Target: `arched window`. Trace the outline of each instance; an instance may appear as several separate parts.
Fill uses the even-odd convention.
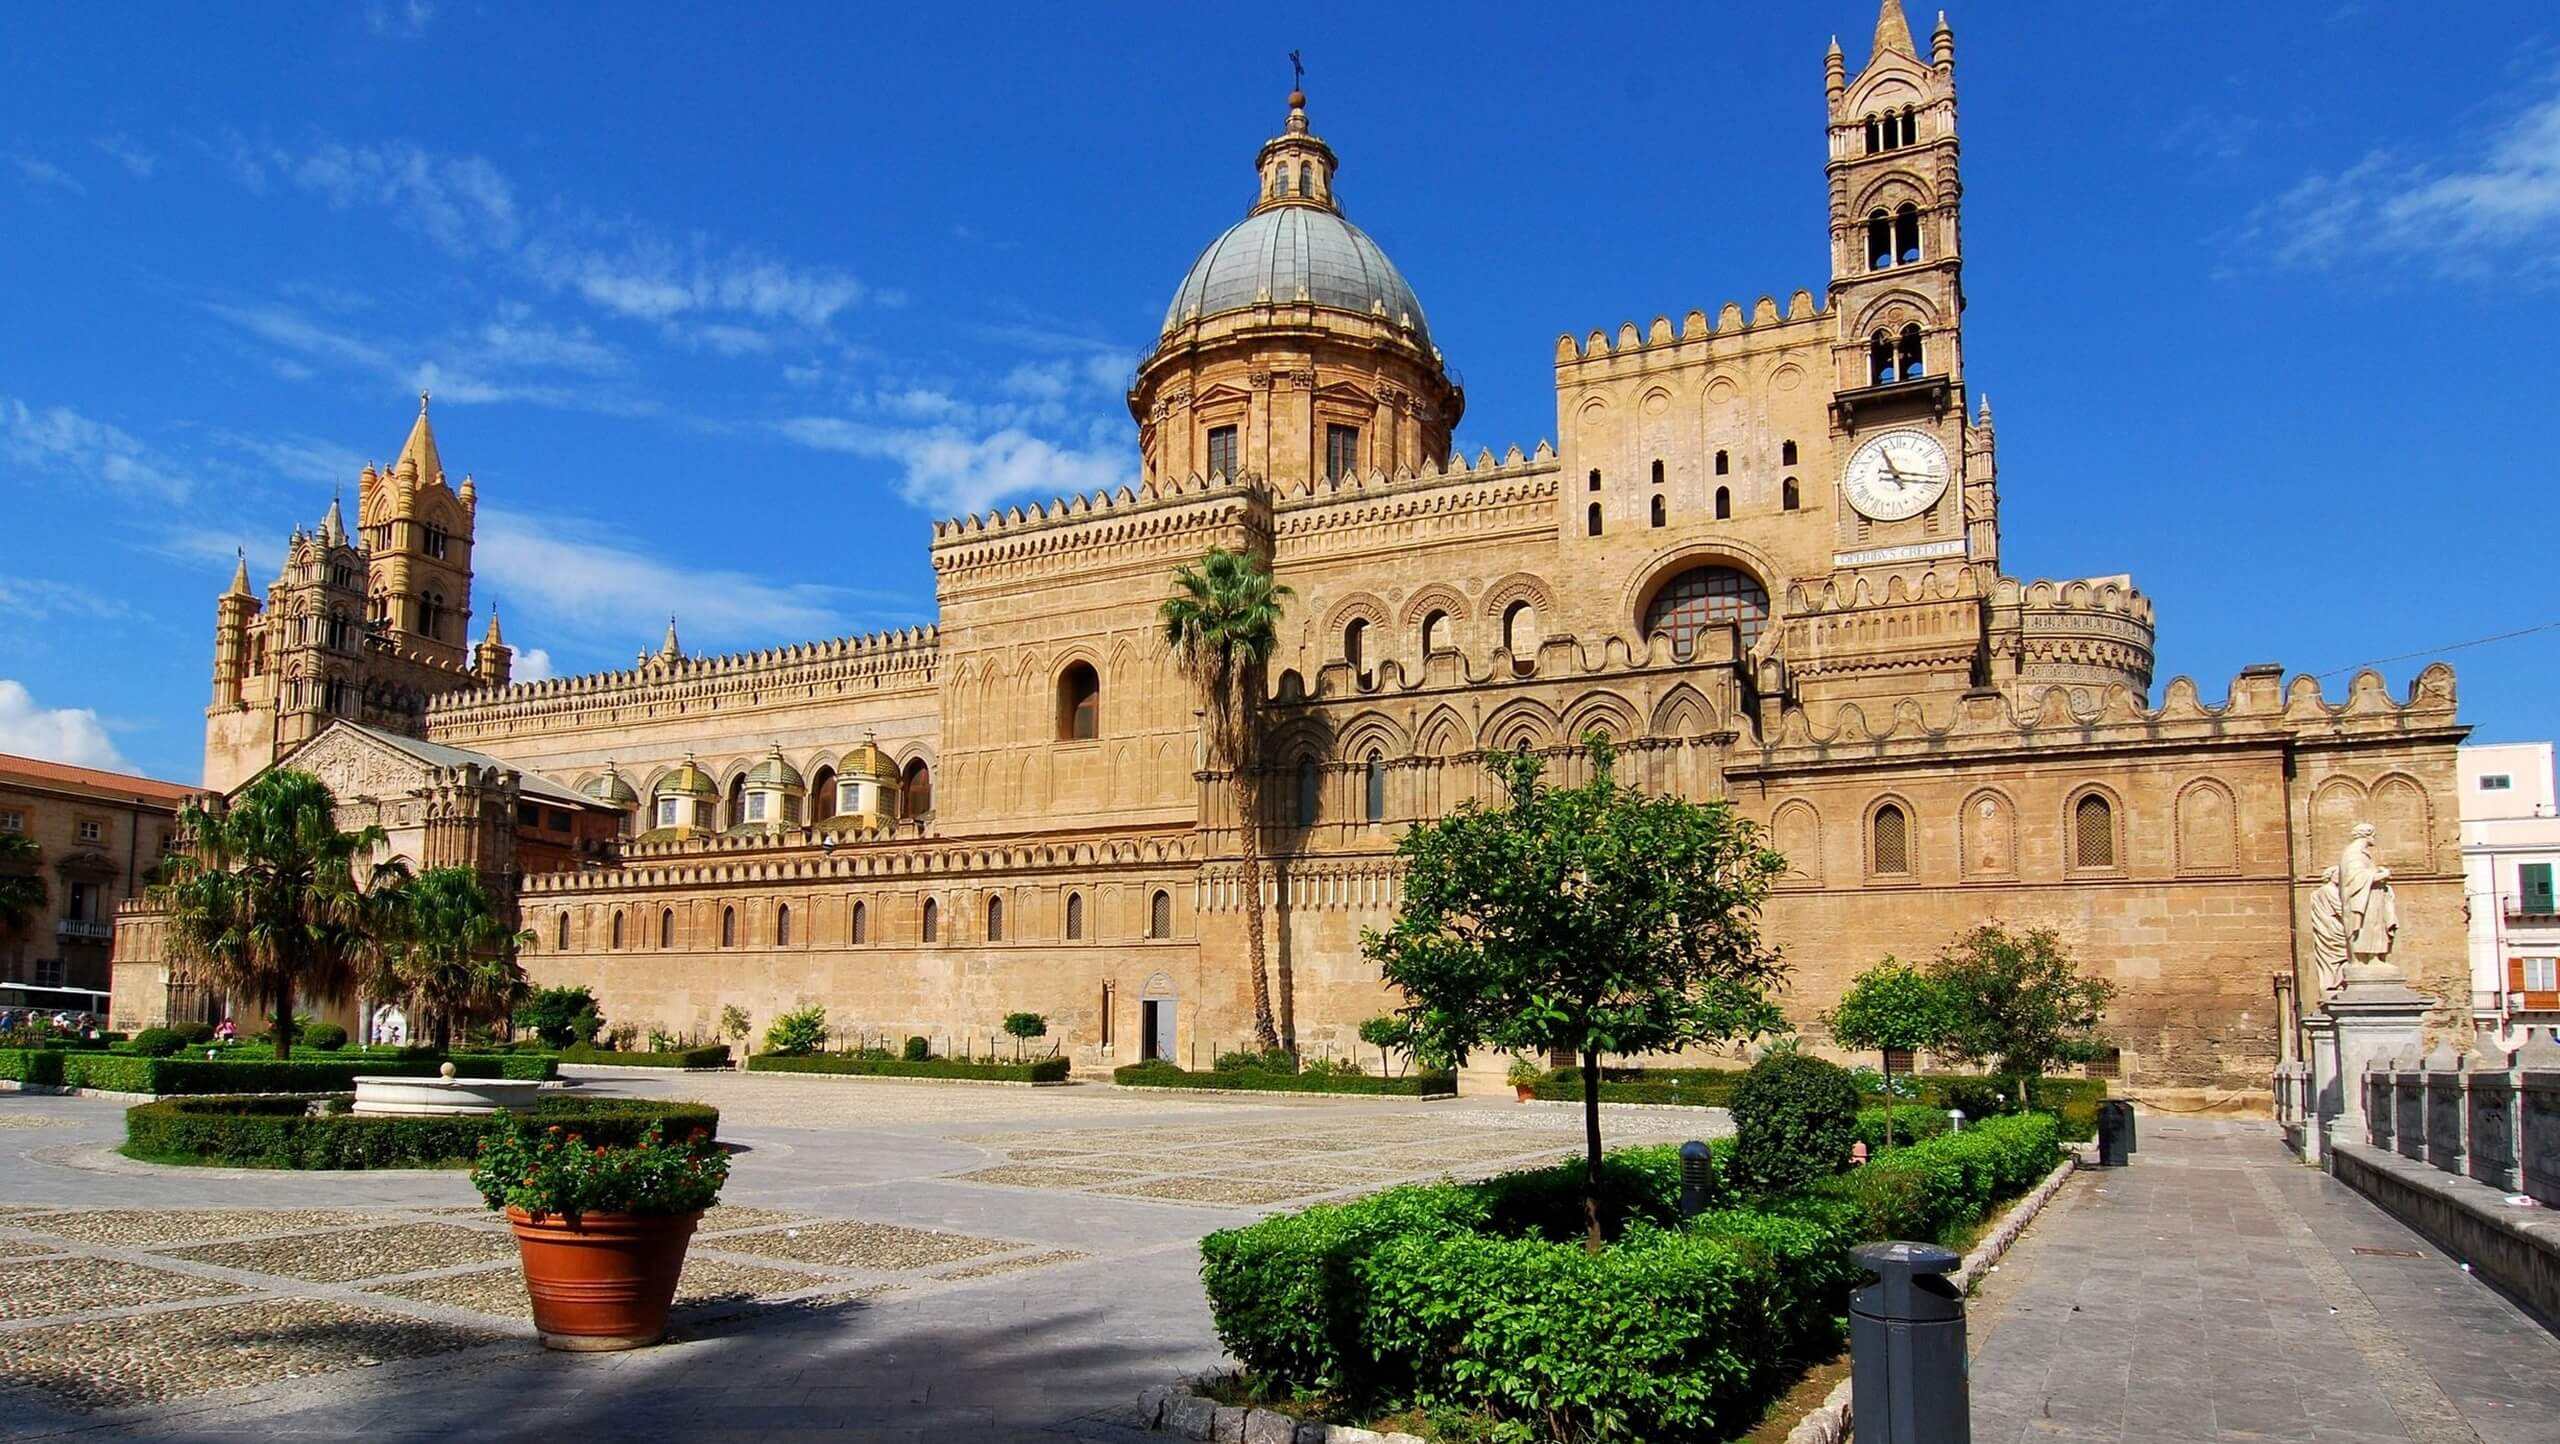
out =
[[[1343,651],[1345,660],[1355,675],[1365,674],[1365,640],[1368,623],[1361,619],[1354,619],[1345,626],[1343,637]]]
[[[1881,149],[1881,130],[1878,120],[1871,115],[1864,120],[1865,154],[1875,154]]]
[[[1058,737],[1062,740],[1091,740],[1099,736],[1100,683],[1094,668],[1088,663],[1079,661],[1072,664],[1062,673],[1058,686]]]
[[[1065,912],[1065,938],[1069,941],[1078,941],[1084,938],[1084,901],[1080,893],[1070,893],[1066,899]]]
[[[1729,488],[1719,486],[1714,493],[1714,517],[1718,520],[1726,520],[1731,518],[1731,496]]]
[[[1799,460],[1799,453],[1797,443],[1793,440],[1784,440],[1781,447],[1781,466],[1791,467],[1796,466]]]
[[[1312,164],[1301,162],[1298,174],[1298,188],[1301,195],[1314,196]]]
[[[732,779],[727,792],[727,811],[725,825],[733,828],[747,821],[747,806],[743,773]]]
[[[723,948],[736,946],[736,915],[734,907],[723,907],[720,935],[720,943]]]
[[[811,775],[809,795],[809,820],[813,823],[824,821],[834,816],[837,809],[837,775],[831,767],[821,766]]]
[[[1445,612],[1435,610],[1426,615],[1422,628],[1422,641],[1425,654],[1455,650],[1450,621]]]
[[[774,932],[774,943],[776,947],[787,947],[791,941],[791,913],[788,905],[780,905],[776,912]]]
[[[1872,872],[1882,875],[1901,875],[1910,873],[1909,826],[1907,816],[1898,804],[1888,803],[1875,809],[1870,822]]]
[[[857,900],[852,905],[849,923],[849,942],[856,945],[868,942],[868,927],[867,902]]]
[[[1366,821],[1374,823],[1383,821],[1386,803],[1386,769],[1382,754],[1373,750],[1365,761],[1364,812]]]
[[[1747,574],[1727,566],[1702,566],[1679,574],[1659,590],[1647,608],[1642,635],[1667,634],[1673,642],[1675,656],[1685,660],[1691,654],[1696,636],[1706,628],[1730,624],[1740,627],[1739,647],[1746,653],[1756,644],[1769,616],[1769,604],[1764,588]]]
[[[1889,268],[1893,262],[1893,243],[1891,218],[1885,210],[1878,208],[1869,214],[1866,228],[1867,258],[1870,271]]]
[[[661,915],[658,940],[660,950],[673,948],[674,924],[674,915],[671,909],[663,909]]]
[[[620,950],[624,945],[624,916],[620,910],[616,910],[611,914],[609,947],[614,950]]]
[[[1664,496],[1658,493],[1651,498],[1650,509],[1650,526],[1657,528],[1665,526],[1667,521],[1667,508]]]
[[[1665,472],[1665,464],[1662,460],[1657,458],[1651,463],[1651,476],[1652,484],[1656,487],[1664,486]]]
[[[1901,113],[1899,119],[1899,143],[1902,147],[1916,144],[1916,112],[1907,106]]]
[[[1872,334],[1870,345],[1870,382],[1879,385],[1888,383],[1895,379],[1897,366],[1892,337],[1881,329]]]
[[[2076,868],[2113,868],[2118,864],[2112,805],[2104,795],[2093,792],[2084,795],[2074,804],[2071,840],[2072,866]]]
[[[1004,936],[1004,910],[1002,898],[990,896],[987,901],[986,916],[986,942],[1002,941]]]
[[[1149,938],[1168,939],[1172,937],[1172,899],[1167,891],[1160,889],[1153,892],[1150,909]]]
[[[1921,260],[1921,246],[1919,212],[1915,204],[1905,203],[1895,211],[1892,240],[1895,264],[1911,264]]]
[[[1905,380],[1918,379],[1923,373],[1923,342],[1921,328],[1916,324],[1907,324],[1901,331],[1897,345],[1897,358],[1900,378]]]
[[[555,950],[565,952],[569,946],[570,915],[565,909],[557,916]]]
[[[1715,453],[1714,462],[1714,473],[1720,476],[1729,474],[1729,453],[1724,450],[1719,450]]]
[[[1594,537],[1602,536],[1602,510],[1600,502],[1592,502],[1587,509],[1587,535]]]
[[[907,765],[902,775],[901,817],[918,818],[929,814],[933,809],[933,786],[929,765],[922,759],[915,759]]]
[[[1800,494],[1799,485],[1795,477],[1786,477],[1782,484],[1782,510],[1793,511],[1800,508]]]
[[[1537,617],[1534,606],[1526,600],[1513,602],[1505,609],[1502,619],[1503,646],[1515,659],[1535,652],[1540,642]]]
[[[923,903],[921,914],[920,937],[923,942],[937,942],[939,938],[939,915],[938,900],[928,897]]]
[[[1588,474],[1588,490],[1594,492],[1601,490],[1602,484],[1601,472],[1597,469],[1592,469]]]
[[[1296,825],[1303,827],[1312,826],[1317,820],[1319,810],[1321,775],[1318,763],[1312,754],[1299,759],[1296,771]]]

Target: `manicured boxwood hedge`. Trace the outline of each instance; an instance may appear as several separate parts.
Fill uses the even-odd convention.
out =
[[[730,1064],[730,1050],[728,1044],[712,1044],[677,1050],[646,1052],[603,1049],[584,1044],[574,1044],[560,1052],[559,1061],[564,1063],[642,1068],[724,1068]]]
[[[364,1169],[456,1166],[470,1161],[493,1118],[486,1116],[358,1116],[345,1111],[348,1095],[259,1095],[167,1099],[127,1109],[125,1153],[148,1161],[282,1169]],[[705,1104],[563,1096],[540,1099],[530,1117],[580,1134],[585,1141],[607,1145],[635,1143],[652,1122],[664,1122],[670,1135],[682,1136],[698,1128],[717,1135],[718,1112]]]
[[[1113,1082],[1123,1086],[1264,1092],[1317,1093],[1378,1096],[1431,1097],[1453,1095],[1457,1086],[1451,1074],[1418,1072],[1396,1077],[1326,1073],[1292,1073],[1259,1069],[1239,1069],[1215,1072],[1186,1070],[1168,1062],[1146,1062],[1122,1066],[1113,1072]]]
[[[0,1051],[0,1078],[119,1092],[178,1095],[266,1092],[330,1092],[351,1090],[358,1075],[416,1077],[437,1076],[443,1061],[434,1057],[346,1056],[289,1060],[186,1057],[151,1058],[124,1054]],[[545,1080],[557,1077],[556,1057],[550,1054],[452,1055],[457,1076]]]
[[[1579,1163],[1472,1183],[1411,1186],[1207,1236],[1202,1275],[1220,1337],[1266,1397],[1310,1390],[1370,1414],[1412,1406],[1478,1409],[1521,1437],[1706,1441],[1738,1437],[1808,1365],[1836,1350],[1847,1295],[1858,1280],[1847,1247],[1878,1235],[1942,1237],[1972,1222],[1995,1198],[2025,1190],[2060,1158],[2050,1117],[2002,1119],[1895,1152],[1798,1197],[1677,1218],[1678,1158],[1673,1148],[1628,1149],[1609,1156],[1603,1188],[1623,1229],[1607,1250],[1589,1254],[1580,1241]]]
[[[1729,1107],[1731,1089],[1745,1076],[1743,1070],[1707,1068],[1602,1068],[1601,1100],[1607,1102]],[[2107,1079],[2049,1076],[2036,1080],[2030,1091],[2036,1110],[2058,1117],[2064,1142],[2093,1139],[2097,1107],[2108,1095]],[[1923,1074],[1918,1077],[1919,1095],[1902,1106],[1941,1106],[1940,1090],[1950,1084],[2013,1086],[2004,1081],[1963,1074]],[[1539,1100],[1581,1102],[1583,1076],[1577,1067],[1548,1072],[1532,1090]]]
[[[1072,1068],[1069,1060],[1063,1057],[1033,1059],[1018,1063],[993,1063],[943,1059],[912,1060],[849,1054],[782,1055],[762,1054],[749,1057],[749,1071],[812,1073],[967,1080],[1021,1083],[1060,1083],[1066,1081]]]

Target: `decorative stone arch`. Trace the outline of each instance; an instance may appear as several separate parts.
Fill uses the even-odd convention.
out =
[[[1364,711],[1350,719],[1338,732],[1336,747],[1342,757],[1355,762],[1365,762],[1368,753],[1374,749],[1390,760],[1410,755],[1412,751],[1411,739],[1402,727],[1386,714],[1375,711]]]
[[[1818,810],[1809,800],[1792,798],[1779,804],[1770,817],[1770,845],[1786,857],[1789,870],[1778,880],[1781,887],[1819,887],[1823,874],[1821,824]]]
[[[1936,192],[1922,173],[1896,169],[1874,178],[1848,206],[1850,220],[1862,227],[1873,211],[1881,209],[1890,214],[1904,204],[1914,205],[1925,214],[1937,206]]]
[[[2121,875],[2127,871],[2129,823],[2122,795],[2106,784],[2088,781],[2072,788],[2065,796],[2060,820],[2065,875]]]
[[[1966,796],[1959,814],[1960,863],[1964,877],[1990,879],[2011,878],[2017,874],[2018,848],[2018,813],[2014,801],[2003,789],[1985,786]]]
[[[2305,873],[2316,877],[2324,868],[2339,861],[2356,822],[2366,820],[2367,794],[2364,785],[2352,777],[2334,776],[2319,783],[2311,792],[2309,832],[2312,852]]]
[[[2375,780],[2367,797],[2366,819],[2376,827],[2377,860],[2399,872],[2431,873],[2437,870],[2436,850],[2433,845],[2431,805],[2423,785],[2407,773],[2393,772]]]
[[[1418,755],[1439,758],[1459,758],[1475,750],[1474,733],[1462,715],[1453,707],[1444,704],[1425,719],[1415,735],[1415,748]]]
[[[1434,611],[1444,612],[1449,619],[1453,646],[1464,652],[1468,640],[1462,629],[1471,611],[1462,593],[1450,585],[1434,583],[1419,589],[1405,604],[1400,614],[1401,642],[1409,642],[1416,657],[1422,656],[1421,641],[1418,630],[1426,617]]]
[[[1326,612],[1314,650],[1319,659],[1353,661],[1347,654],[1346,637],[1351,625],[1359,623],[1365,633],[1355,671],[1373,675],[1380,660],[1396,650],[1391,611],[1383,600],[1369,592],[1354,592],[1335,602]]]
[[[1480,734],[1486,750],[1510,752],[1519,750],[1523,742],[1534,752],[1556,745],[1561,737],[1557,715],[1543,704],[1531,698],[1516,698],[1496,710],[1485,722]]]
[[[1602,691],[1584,693],[1566,707],[1558,733],[1559,744],[1578,748],[1585,734],[1595,728],[1605,732],[1613,743],[1622,746],[1644,734],[1639,715],[1633,704],[1618,694]]]
[[[1034,677],[1045,677],[1044,695],[1038,699],[1048,703],[1047,739],[1059,741],[1094,741],[1109,736],[1114,694],[1109,684],[1109,659],[1102,650],[1087,643],[1075,643],[1046,659],[1043,670],[1035,672],[1027,664],[1021,675],[1027,681]],[[1094,685],[1095,723],[1092,737],[1080,739],[1072,737],[1072,710],[1075,702],[1069,695],[1070,682],[1079,666],[1089,673]]]
[[[2180,875],[2225,875],[2238,871],[2238,823],[2236,801],[2230,788],[2219,780],[2210,777],[2193,780],[2180,789],[2173,802],[2175,825],[2175,866]]]
[[[1656,704],[1648,731],[1649,735],[1660,738],[1693,738],[1707,735],[1722,729],[1719,714],[1713,704],[1694,687],[1684,682],[1674,687]]]
[[[1900,882],[1918,880],[1922,862],[1921,832],[1917,808],[1906,794],[1890,791],[1873,796],[1862,809],[1860,834],[1862,874],[1869,881]],[[1895,824],[1884,816],[1889,808],[1899,813],[1899,839],[1891,835]],[[1880,833],[1879,820],[1884,819],[1884,830]]]
[[[1898,332],[1904,324],[1919,324],[1926,333],[1940,328],[1940,313],[1925,295],[1909,288],[1894,288],[1878,296],[1859,312],[1855,322],[1846,329],[1846,334],[1863,338],[1880,329]]]
[[[1771,556],[1748,543],[1732,537],[1690,539],[1663,547],[1631,569],[1622,593],[1618,614],[1640,656],[1648,644],[1642,628],[1646,608],[1663,586],[1693,567],[1722,565],[1735,568],[1753,577],[1770,600],[1771,610],[1766,637],[1776,636],[1781,618],[1779,608],[1792,579]]]

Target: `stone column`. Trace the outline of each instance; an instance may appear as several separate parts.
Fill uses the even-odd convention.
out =
[[[2371,1061],[2422,1057],[2422,1024],[2434,1000],[2408,987],[2397,969],[2386,963],[2361,963],[2348,966],[2343,986],[2322,998],[2322,1012],[2304,1020],[2312,1045],[2315,1126],[2305,1130],[2304,1161],[2320,1163],[2328,1152],[2323,1133],[2352,1140],[2362,1138],[2367,1127],[2359,1081]]]

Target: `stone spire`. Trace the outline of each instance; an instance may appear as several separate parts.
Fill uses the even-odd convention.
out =
[[[319,535],[324,544],[334,547],[346,545],[347,535],[342,516],[341,498],[333,493],[332,502],[319,527]]]
[[[664,662],[671,662],[682,659],[684,655],[679,640],[676,618],[671,614],[661,646],[656,655],[657,659]]]
[[[483,639],[474,650],[473,662],[476,675],[487,685],[503,687],[511,681],[512,650],[503,641],[498,609],[493,603],[488,626]]]
[[[1932,62],[1934,67],[1942,72],[1951,72],[1954,64],[1954,43],[1951,28],[1944,11],[1940,10],[1937,15],[1936,24],[1932,34]]]
[[[234,575],[225,595],[229,597],[247,598],[253,595],[245,559],[245,549],[237,549],[237,560]]]
[[[1838,36],[1832,35],[1825,58],[1825,83],[1827,95],[1835,105],[1845,87],[1845,58]]]
[[[467,472],[457,494],[458,499],[467,511],[476,511],[476,485],[473,475]]]
[[[1911,31],[1899,0],[1882,0],[1869,58],[1870,65],[1876,57],[1891,51],[1917,59],[1918,55]]]
[[[1338,212],[1333,181],[1339,163],[1331,147],[1311,132],[1306,112],[1306,94],[1299,88],[1288,95],[1289,110],[1282,133],[1263,144],[1256,163],[1261,179],[1260,194],[1254,212],[1286,205],[1311,206]]]
[[[444,473],[429,418],[429,393],[421,391],[418,416],[397,460],[392,469],[396,471],[407,471],[420,484],[433,484],[439,482]]]

